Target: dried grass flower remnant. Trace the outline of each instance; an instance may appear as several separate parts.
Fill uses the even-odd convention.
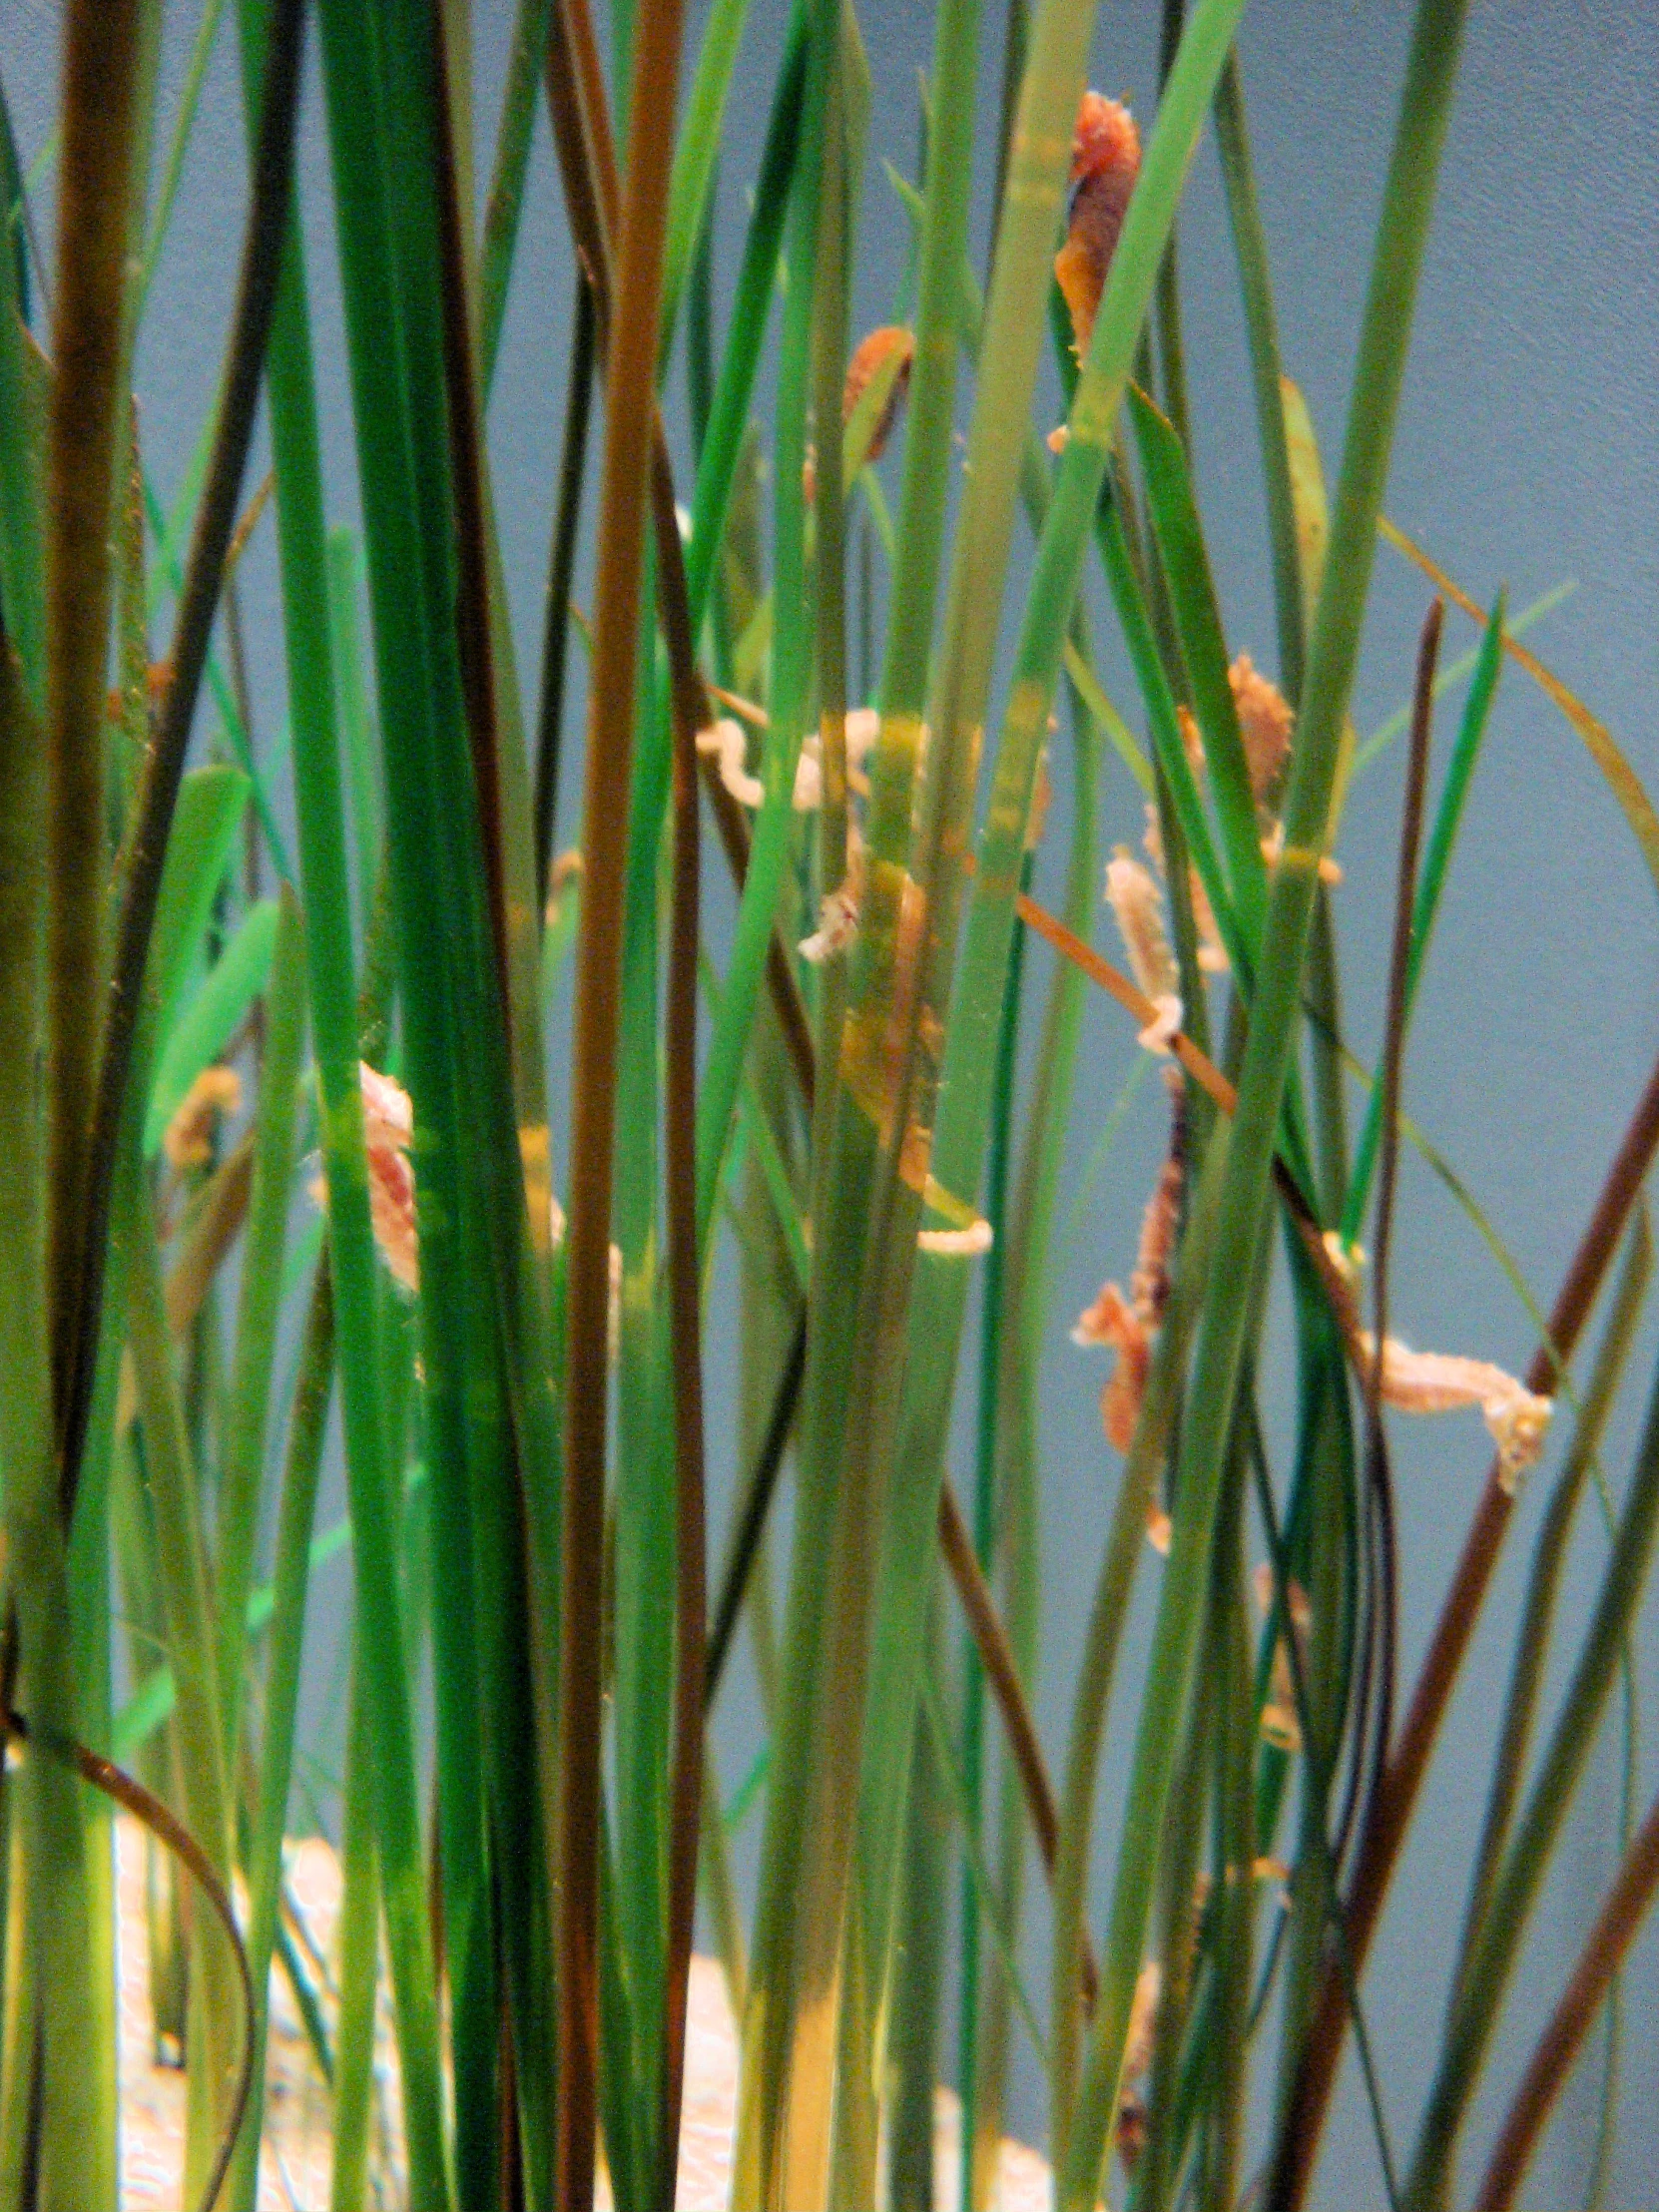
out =
[[[410,1297],[418,1291],[419,1271],[415,1181],[409,1154],[412,1138],[412,1106],[408,1093],[391,1077],[359,1061],[359,1075],[371,1224],[377,1247],[390,1275]],[[319,1173],[310,1185],[312,1200],[321,1207],[326,1205],[326,1177]]]
[[[208,1165],[212,1161],[214,1140],[220,1121],[233,1117],[241,1108],[243,1088],[239,1073],[229,1067],[217,1063],[200,1071],[168,1124],[163,1136],[163,1152],[172,1169],[181,1174],[192,1168]]]
[[[1522,1382],[1492,1362],[1466,1356],[1416,1352],[1391,1334],[1383,1339],[1379,1390],[1383,1403],[1403,1412],[1428,1414],[1467,1408],[1478,1408],[1497,1449],[1499,1482],[1512,1495],[1521,1478],[1541,1454],[1553,1408],[1553,1398],[1530,1391]],[[1368,1380],[1377,1367],[1376,1336],[1359,1325],[1359,1282],[1364,1256],[1358,1248],[1346,1249],[1333,1231],[1324,1239],[1348,1298],[1348,1319]]]
[[[1136,982],[1157,1009],[1157,1018],[1140,1031],[1138,1041],[1149,1050],[1167,1054],[1171,1041],[1181,1027],[1183,1012],[1176,961],[1167,936],[1161,890],[1149,870],[1119,845],[1106,869],[1106,898],[1112,908]]]
[[[1116,1281],[1107,1280],[1072,1329],[1072,1342],[1082,1347],[1103,1347],[1115,1353],[1114,1367],[1101,1395],[1102,1422],[1109,1442],[1121,1453],[1129,1451],[1144,1398],[1154,1341],[1167,1307],[1170,1283],[1169,1270],[1178,1232],[1186,1168],[1185,1093],[1180,1079],[1172,1070],[1167,1073],[1172,1105],[1171,1145],[1143,1214],[1137,1260],[1127,1298]],[[1169,1517],[1156,1505],[1149,1517],[1149,1535],[1157,1549],[1168,1551]]]
[[[1067,236],[1055,263],[1055,276],[1070,313],[1078,357],[1087,351],[1098,307],[1140,167],[1140,135],[1128,107],[1091,89],[1083,94],[1074,130]]]
[[[1276,684],[1256,669],[1249,653],[1241,653],[1228,670],[1253,794],[1260,809],[1267,810],[1277,790],[1292,746],[1293,712]]]
[[[1119,2086],[1119,2100],[1114,2132],[1116,2147],[1126,2173],[1132,2173],[1146,2144],[1147,2116],[1143,2085],[1150,2071],[1154,2054],[1158,2011],[1163,1989],[1163,1971],[1158,1960],[1147,1960],[1141,1968],[1133,1995]]]
[[[415,1185],[409,1151],[412,1139],[412,1105],[408,1094],[395,1080],[361,1062],[359,1068],[371,1219],[376,1241],[393,1279],[411,1296],[418,1290],[418,1240]]]

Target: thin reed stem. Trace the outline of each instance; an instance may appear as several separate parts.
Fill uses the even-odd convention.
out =
[[[72,1336],[64,1341],[61,1494],[66,1519],[72,1515],[90,1403],[103,1295],[104,1245],[134,1038],[168,840],[240,498],[275,307],[289,209],[304,0],[274,0],[256,154],[236,302],[219,397],[215,437],[176,619],[168,683],[146,769],[137,826],[131,838],[82,1196],[85,1252],[76,1274]]]
[[[50,854],[44,1046],[48,1105],[48,1286],[62,1504],[72,1507],[81,1373],[91,1360],[84,1281],[90,1263],[100,1270],[102,1219],[94,1220],[95,1138],[90,1110],[100,1063],[106,974],[105,686],[111,612],[110,525],[115,506],[130,204],[135,180],[143,11],[137,0],[77,0],[68,13],[64,50],[52,375],[48,427],[45,635],[46,835]],[[110,1153],[117,1114],[99,1132]],[[142,982],[142,956],[131,986]]]
[[[648,498],[659,301],[680,32],[679,0],[643,0],[634,57],[633,150],[623,201],[613,316],[607,334],[606,422],[584,819],[584,901],[576,983],[568,1256],[568,1378],[560,1667],[560,1738],[564,1785],[558,1832],[558,1957],[559,2047],[557,2179],[561,2205],[583,2212],[593,2199],[598,2047],[598,1907],[601,1591],[605,1488],[609,1252],[626,816],[613,797],[627,788],[634,737],[634,685]]]

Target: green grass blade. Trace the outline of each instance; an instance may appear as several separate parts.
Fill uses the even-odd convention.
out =
[[[47,371],[26,327],[17,276],[22,263],[0,240],[0,620],[20,665],[25,692],[36,714],[43,709],[45,676],[44,539],[43,531]]]
[[[1412,707],[1408,700],[1358,746],[1350,782],[1354,781],[1408,729]],[[1534,625],[1570,599],[1578,587],[1574,579],[1565,579],[1532,601],[1506,622],[1506,635],[1515,641],[1523,637]],[[1434,682],[1433,695],[1436,704],[1442,696],[1470,678],[1480,662],[1485,644],[1484,627],[1480,644],[1441,665]]]
[[[135,1084],[117,1166],[112,1234],[125,1259],[128,1333],[143,1420],[148,1493],[155,1516],[158,1576],[177,1691],[175,1730],[185,1815],[198,1843],[223,1883],[231,1870],[231,1821],[217,1675],[218,1644],[199,1514],[197,1481],[173,1361],[153,1215],[138,1150],[135,1107],[143,1087]],[[225,2123],[244,2031],[241,1996],[221,1930],[207,1915],[199,1915],[191,1941],[191,2051],[185,2167],[187,2191],[200,2190]],[[134,1074],[141,1075],[147,1055],[142,1037],[134,1056]]]
[[[8,1582],[18,1608],[20,1698],[33,1721],[37,1745],[74,1736],[78,1719],[64,1542],[58,1515],[47,1320],[45,1142],[37,1057],[43,1032],[46,909],[44,762],[41,733],[11,641],[0,628],[0,1122],[7,1131],[8,1171],[0,1179],[0,1399],[7,1411],[1,1472],[8,1549]],[[102,2212],[116,2206],[116,2122],[108,2034],[94,1979],[99,1954],[89,1843],[99,1831],[86,1821],[73,1774],[57,1758],[29,1756],[17,1804],[23,1813],[23,1915],[9,1915],[8,1935],[52,1964],[52,1995],[39,2014],[43,2036],[42,2179]],[[10,1975],[24,2002],[28,1994],[21,1964]]]
[[[800,1823],[789,1809],[856,1755],[861,1712],[864,1575],[855,1553],[871,1461],[843,1473],[844,1409],[856,1331],[859,1269],[874,1162],[874,1126],[827,1086],[819,1128],[834,1132],[815,1224],[813,1305],[825,1323],[811,1340],[803,1413],[802,1496],[790,1598],[789,1651],[776,1744],[740,2088],[736,2189],[762,2206],[818,2195],[826,2185],[834,2040],[822,2028],[807,2051],[797,2041],[824,2007],[836,1967],[851,1827],[845,1802],[825,1804],[823,1819]],[[927,673],[927,649],[942,541],[955,354],[952,295],[965,228],[978,10],[974,0],[952,0],[936,21],[934,135],[893,605],[881,685],[883,735],[871,764],[868,881],[850,996],[867,1032],[892,955],[898,887]],[[773,722],[767,753],[766,792],[739,927],[751,920],[755,980],[735,1038],[747,1036],[765,943],[777,902],[805,689],[807,639],[787,564],[776,560]],[[835,2186],[852,2202],[873,2200],[873,2170],[846,2171],[850,2141],[873,2157],[873,2131],[849,2105],[872,2087],[867,2066],[845,2063]],[[792,281],[808,275],[818,240],[816,176],[802,175],[800,230],[792,235]],[[805,128],[811,145],[822,46],[836,34],[838,10],[819,8]],[[770,822],[779,853],[770,890],[748,914]],[[789,395],[805,400],[810,301],[796,295],[800,380]],[[780,438],[779,487],[799,490],[802,449]],[[725,1139],[711,1112],[713,1166]],[[724,1012],[736,1009],[736,952]],[[709,1109],[717,1065],[712,1058],[702,1104]]]
[[[375,772],[377,750],[361,655],[359,601],[361,563],[354,535],[343,528],[329,530],[326,549],[330,650],[339,720],[345,747],[350,804],[357,918],[365,932],[380,877],[384,847],[384,829]]]
[[[280,527],[279,542],[311,1012],[320,1087],[331,1262],[360,1619],[373,1723],[379,1860],[403,2070],[411,2200],[417,2212],[438,2212],[447,2202],[438,2057],[438,2019],[429,1945],[391,1497],[379,1418],[374,1250],[369,1218],[359,1085],[349,895],[329,645],[325,540],[314,383],[298,229],[291,219],[268,359],[268,381]],[[246,97],[254,100],[268,11],[257,0],[242,0]]]
[[[1404,1019],[1407,1025],[1434,926],[1467,793],[1487,725],[1500,670],[1504,627],[1504,601],[1500,594],[1484,638],[1427,844],[1412,911],[1410,947],[1405,986]],[[1340,1231],[1350,1245],[1358,1239],[1364,1219],[1382,1131],[1382,1085],[1374,1084],[1347,1193]]]
[[[997,1042],[990,1115],[990,1142],[984,1215],[994,1240],[986,1257],[981,1304],[973,1517],[974,1546],[982,1570],[989,1570],[995,1538],[1006,1274],[1007,1203],[1014,1082],[1026,934],[1017,924],[1011,948]],[[961,1914],[957,2082],[962,2104],[962,2202],[970,2204],[976,2121],[977,2043],[980,2005],[978,1924],[968,1876],[964,1878]],[[962,1654],[963,1712],[961,1774],[964,1791],[963,1826],[976,1854],[983,1849],[984,1677],[977,1646],[968,1636]],[[1028,887],[1032,864],[1027,853],[1021,878]]]
[[[379,1918],[376,1887],[372,1737],[360,1671],[354,1664],[342,1800],[339,2004],[335,2043],[330,2212],[363,2212],[373,2105]]]
[[[1253,950],[1259,942],[1266,898],[1267,877],[1253,792],[1229,676],[1229,659],[1184,448],[1174,427],[1137,388],[1129,392],[1129,412],[1136,432],[1154,527],[1204,746],[1209,782],[1215,796],[1235,908]]]
[[[189,60],[177,116],[150,230],[136,281],[135,318],[142,316],[156,269],[168,235],[182,172],[224,11],[225,0],[206,0]]]
[[[658,371],[659,383],[665,375],[676,328],[680,300],[709,207],[731,80],[748,17],[750,0],[714,0],[703,34],[698,60],[683,106],[670,189],[670,210],[665,252]],[[793,9],[788,36],[792,39],[805,14]]]
[[[517,238],[537,97],[545,51],[552,0],[518,0],[493,172],[485,211],[479,257],[479,352],[484,393],[492,386]]]
[[[291,1407],[276,1533],[274,1626],[267,1677],[255,1831],[248,1867],[251,1906],[247,1942],[257,1999],[254,2088],[232,2178],[230,2202],[235,2212],[253,2212],[258,2189],[269,2015],[270,1962],[276,1932],[304,1627],[312,1525],[334,1368],[333,1307],[326,1254],[312,1292]],[[300,949],[296,935],[288,959],[295,959]]]
[[[220,1641],[219,1679],[228,1771],[235,1772],[241,1720],[247,1602],[254,1564],[293,1160],[298,1080],[303,1049],[305,983],[302,923],[291,893],[284,891],[277,913],[262,1066],[248,1226],[244,1247],[229,1420],[223,1446],[218,1499],[217,1597]]]
[[[154,1160],[169,1125],[197,1077],[223,1052],[256,998],[263,992],[272,967],[278,931],[277,901],[264,900],[250,908],[217,961],[171,1029],[146,1111],[143,1138],[145,1158]]]
[[[1258,429],[1266,485],[1269,538],[1273,572],[1281,689],[1294,708],[1301,696],[1307,643],[1304,589],[1281,380],[1279,338],[1267,249],[1257,197],[1240,68],[1236,49],[1221,75],[1214,106],[1214,120],[1244,307]]]
[[[249,795],[248,781],[235,769],[218,766],[187,772],[181,787],[161,879],[148,970],[155,995],[155,1033],[170,1040],[183,987],[210,923],[232,857]]]
[[[1274,875],[1217,1231],[1215,1278],[1223,1287],[1250,1282],[1259,1264],[1273,1148],[1295,1035],[1308,933],[1354,672],[1418,276],[1456,71],[1464,13],[1461,0],[1422,0],[1414,31],[1362,332],[1346,446],[1285,814],[1285,855]],[[1195,1364],[1191,1415],[1183,1427],[1177,1512],[1130,1781],[1126,1820],[1085,2078],[1057,2198],[1064,2212],[1093,2205],[1112,2115],[1133,1987],[1140,1963],[1157,1842],[1171,1778],[1169,1722],[1191,1675],[1216,1502],[1232,1419],[1247,1318],[1244,1300],[1222,1296],[1206,1306]]]

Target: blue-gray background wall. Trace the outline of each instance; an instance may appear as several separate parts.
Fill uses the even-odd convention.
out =
[[[1530,642],[1610,727],[1639,774],[1657,782],[1659,450],[1654,423],[1659,244],[1659,17],[1640,0],[1475,0],[1395,446],[1387,509],[1483,604],[1505,585],[1515,609],[1568,579],[1576,589]],[[1535,688],[1506,672],[1425,983],[1406,1079],[1408,1108],[1465,1179],[1540,1305],[1550,1299],[1659,1038],[1656,888],[1578,738]],[[1333,467],[1408,25],[1405,0],[1257,0],[1241,46],[1287,370],[1301,382]],[[1524,1497],[1439,1748],[1365,1986],[1390,2124],[1408,2142],[1432,2057],[1518,1596],[1544,1485]],[[1038,1715],[1051,1761],[1063,1757],[1071,1677],[1117,1469],[1098,1429],[1099,1357],[1072,1349],[1065,1332],[1104,1274],[1124,1275],[1163,1136],[1155,1086],[1146,1084],[1060,1266],[1042,1385],[1045,1627]],[[229,8],[140,346],[138,378],[148,458],[165,498],[177,488],[215,381],[241,221],[246,167]],[[1212,148],[1195,169],[1180,245],[1198,484],[1231,642],[1272,667],[1273,633],[1262,502],[1234,269]],[[541,123],[489,428],[523,677],[533,685],[572,276],[550,152]],[[1394,1325],[1413,1343],[1524,1365],[1534,1340],[1520,1299],[1439,1184],[1407,1153],[1394,1275]],[[1620,1746],[1611,1730],[1597,1747],[1561,1861],[1540,1905],[1470,2139],[1490,2128],[1616,1862]],[[1401,1549],[1403,1679],[1411,1679],[1488,1459],[1473,1416],[1394,1424]],[[906,229],[877,157],[911,170],[931,11],[902,0],[865,0],[860,15],[875,82],[853,328],[890,316]],[[1377,1043],[1401,765],[1397,746],[1356,788],[1340,843],[1347,881],[1338,895],[1349,1035],[1368,1059]],[[357,511],[325,149],[313,73],[302,150],[303,205],[333,518]],[[1647,1935],[1628,1972],[1624,2115],[1608,2203],[1659,2204],[1659,1939]],[[781,0],[754,0],[721,166],[716,305],[728,298],[785,12]],[[1368,734],[1402,701],[1425,588],[1382,549],[1354,713]],[[0,0],[0,62],[26,164],[47,144],[56,79],[60,10],[35,0]],[[323,1820],[337,1747],[348,1576],[336,1565],[319,1578],[302,1785]],[[1076,1180],[1135,1053],[1121,1017],[1097,1004],[1087,1020],[1070,1146]],[[1091,81],[1151,112],[1156,10],[1112,0],[1099,11]],[[243,573],[259,724],[270,743],[284,711],[274,558],[267,531]],[[1320,2202],[1349,2209],[1383,2197],[1359,2083],[1350,2063],[1322,2171]],[[1594,2126],[1594,2066],[1570,2090],[1526,2201],[1577,2203]],[[510,9],[487,0],[475,17],[482,171],[498,106]],[[716,1733],[728,1790],[756,1741],[757,1711],[746,1661],[735,1674]],[[712,1432],[730,1430],[733,1284],[720,1277],[709,1324]],[[1097,1884],[1106,1882],[1132,1713],[1119,1706],[1106,1748]],[[1636,1658],[1651,1739],[1636,1755],[1638,1805],[1656,1787],[1654,1609],[1649,1603]],[[1604,1549],[1590,1511],[1571,1559],[1562,1617],[1582,1617]],[[170,9],[161,116],[170,130],[198,16]],[[1105,774],[1103,839],[1136,841],[1140,806],[1115,763]],[[994,122],[988,58],[975,233],[982,263]],[[1038,2070],[1019,2049],[1012,2119],[1040,2131]],[[1615,1490],[1626,1477],[1638,1408],[1636,1387],[1604,1453]],[[1046,1915],[1037,1901],[1024,1948],[1032,1988],[1046,1988]],[[1066,833],[1064,761],[1043,874],[1057,883]],[[717,1441],[716,1545],[735,1470]],[[1106,681],[1127,712],[1133,689],[1109,644]],[[1284,1402],[1283,1332],[1265,1383]],[[1447,652],[1466,649],[1473,628],[1453,614]],[[753,1879],[753,1828],[737,1851],[742,1879]],[[573,794],[581,702],[570,713]],[[49,172],[37,208],[50,240]],[[1651,1323],[1635,1367],[1652,1368]]]

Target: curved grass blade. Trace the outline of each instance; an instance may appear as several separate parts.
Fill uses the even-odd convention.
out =
[[[1442,789],[1412,908],[1410,949],[1401,1022],[1408,1028],[1416,990],[1431,937],[1470,782],[1487,725],[1500,668],[1504,602],[1500,594],[1488,626]],[[1382,1126],[1382,1084],[1374,1085],[1345,1200],[1340,1232],[1347,1244],[1355,1243],[1364,1219]]]
[[[1525,647],[1510,633],[1504,638],[1504,651],[1533,679],[1581,739],[1624,816],[1655,884],[1659,888],[1659,818],[1641,783],[1605,725]],[[1414,542],[1386,518],[1379,515],[1378,532],[1425,575],[1469,617],[1484,626],[1487,620],[1479,608]]]
[[[216,1604],[218,1609],[220,1706],[226,1738],[227,1771],[236,1773],[241,1717],[247,1602],[254,1564],[292,1170],[298,1081],[304,1040],[305,981],[302,925],[292,893],[284,889],[277,909],[262,1063],[248,1232],[244,1248],[229,1418],[224,1439],[219,1481]]]
[[[196,1079],[224,1050],[270,976],[278,932],[278,902],[265,899],[252,906],[169,1035],[146,1110],[143,1136],[144,1156],[152,1161],[160,1149],[165,1132]]]

